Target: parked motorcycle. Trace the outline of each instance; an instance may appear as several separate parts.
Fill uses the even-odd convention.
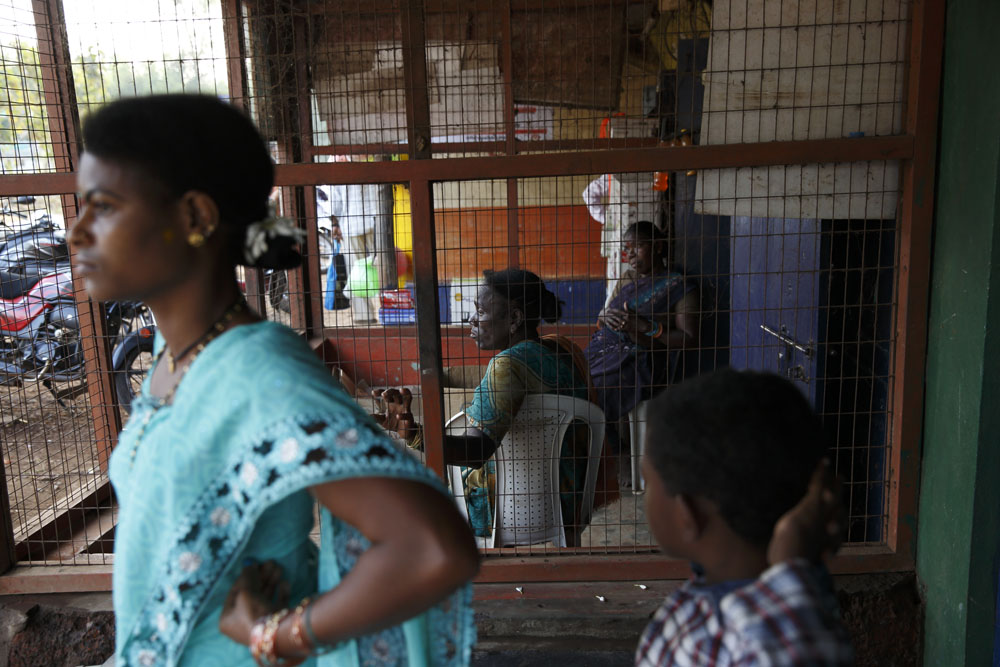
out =
[[[69,269],[70,259],[64,231],[56,227],[50,215],[44,214],[39,216],[32,225],[13,230],[0,241],[0,270],[14,274],[27,275],[47,274]]]
[[[38,381],[73,381],[83,376],[83,360],[79,342],[79,325],[72,288],[72,279],[68,272],[51,274],[47,276],[19,276],[0,270],[0,380],[6,383],[19,380]]]
[[[0,235],[13,234],[27,229],[44,220],[55,225],[50,214],[46,211],[33,208],[37,198],[30,196],[20,196],[13,198],[8,198],[0,207]]]
[[[122,317],[119,340],[112,353],[113,381],[120,408],[126,412],[130,412],[132,400],[139,393],[146,374],[150,369],[153,359],[153,350],[156,327],[152,313],[144,304],[133,302],[121,309]]]
[[[64,395],[57,394],[52,383],[83,382],[86,378],[80,333],[80,326],[71,276],[67,271],[40,276],[35,274],[25,276],[0,271],[0,384],[22,384],[26,382],[40,382],[53,393],[60,402],[64,396],[77,394],[72,388]],[[129,381],[136,372],[136,361],[142,352],[151,353],[155,328],[144,323],[151,321],[148,311],[142,304],[131,302],[110,302],[105,309],[107,331],[114,337],[113,368],[115,386],[122,409],[129,410],[134,392]]]
[[[55,226],[47,215],[41,215],[32,226],[14,230],[0,241],[0,384],[21,384],[25,382],[40,382],[63,404],[62,398],[78,394],[87,388],[85,382],[57,393],[52,382],[66,383],[86,380],[80,337],[80,326],[73,289],[68,248],[63,231]],[[136,390],[134,378],[138,375],[142,353],[151,354],[155,329],[151,314],[143,304],[135,302],[110,302],[105,306],[106,330],[113,338],[112,371],[117,395],[122,409],[128,410]]]

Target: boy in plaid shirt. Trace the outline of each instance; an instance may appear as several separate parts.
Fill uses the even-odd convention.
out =
[[[831,591],[829,577],[821,563],[822,555],[837,550],[845,518],[833,476],[824,460],[826,436],[806,400],[790,382],[776,375],[745,371],[725,370],[687,382],[658,396],[651,407],[643,466],[646,483],[646,510],[651,530],[666,554],[691,561],[695,576],[664,602],[643,634],[636,656],[636,667],[754,665],[853,665],[853,651]]]

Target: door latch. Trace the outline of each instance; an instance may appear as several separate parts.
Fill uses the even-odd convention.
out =
[[[776,331],[764,324],[761,324],[760,327],[765,333],[774,337],[785,346],[798,351],[804,355],[807,359],[811,359],[814,354],[813,344],[811,342],[805,345],[799,343],[787,335],[787,331],[783,325],[780,332]]]

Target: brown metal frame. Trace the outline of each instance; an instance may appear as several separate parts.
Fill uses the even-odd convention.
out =
[[[248,87],[247,74],[245,64],[247,50],[243,32],[244,13],[241,0],[222,0],[223,32],[226,44],[227,64],[227,80],[230,98],[233,105],[248,112],[249,104],[246,94]],[[263,272],[260,268],[244,268],[244,277],[249,305],[259,313],[265,313],[266,305],[265,282]]]
[[[847,546],[829,563],[834,573],[910,570],[914,565],[915,525],[927,311],[937,113],[943,43],[944,0],[916,0],[913,4],[905,134],[900,136],[683,147],[653,147],[645,140],[516,142],[513,137],[512,94],[505,94],[505,141],[431,147],[423,44],[425,6],[437,11],[466,11],[485,3],[459,0],[405,0],[402,4],[409,161],[362,163],[300,163],[279,165],[275,174],[278,186],[307,186],[334,183],[409,183],[411,196],[417,300],[436,307],[420,309],[417,328],[429,466],[443,474],[442,330],[437,315],[436,265],[432,191],[434,182],[504,178],[516,185],[517,179],[629,171],[661,171],[789,164],[900,160],[903,166],[895,329],[887,540],[884,546]],[[688,573],[687,565],[653,553],[595,554],[578,549],[544,553],[531,549],[501,549],[485,561],[479,582],[683,579]],[[48,591],[107,590],[111,575],[97,566],[75,566],[66,568],[20,568],[0,579],[0,594]],[[74,190],[73,173],[4,176],[0,181],[0,194],[63,194]],[[239,0],[224,0],[224,17],[231,22],[226,45],[239,49],[239,55],[230,55],[231,72],[244,68],[243,49],[232,35],[241,33]],[[313,147],[310,154],[375,154],[399,151],[396,145]],[[506,15],[505,43],[509,41],[510,12],[523,8],[517,0],[484,4]],[[373,0],[365,10],[379,12],[400,11],[396,1]],[[499,156],[432,159],[434,153],[505,153]],[[65,85],[69,68],[57,67],[58,80]],[[527,151],[569,149],[576,152],[523,154]],[[56,8],[59,0],[33,0]],[[516,206],[512,206],[511,222],[516,223]],[[505,77],[505,92],[512,83]]]
[[[35,15],[45,17],[45,21],[36,23],[43,92],[56,168],[59,172],[72,172],[79,163],[79,120],[70,64],[70,56],[61,2],[57,0],[31,0]],[[122,425],[110,376],[100,371],[111,367],[111,357],[104,308],[87,297],[82,280],[74,280],[78,315],[81,326],[81,336],[93,421],[101,470],[107,471],[107,459],[114,445]],[[76,211],[75,190],[75,174],[69,187],[56,194],[61,194],[65,218],[72,219]],[[56,82],[55,90],[49,82]]]
[[[636,171],[675,171],[697,169],[815,163],[820,160],[824,162],[846,162],[896,159],[913,160],[915,138],[909,134],[894,136],[702,146],[679,146],[504,156],[382,162],[279,164],[276,168],[276,186],[340,183],[396,183],[417,180],[429,182],[555,176]],[[71,173],[3,176],[0,180],[0,196],[13,195],[29,191],[38,194],[57,194],[73,191],[76,177]],[[358,146],[356,152],[367,154],[379,146]]]
[[[505,136],[504,148],[507,155],[515,155],[517,150],[515,131],[512,36],[511,0],[505,0],[502,7],[501,55],[502,61],[504,101],[503,111]],[[506,191],[508,214],[507,226],[508,238],[508,265],[515,268],[520,266],[518,210],[519,204],[518,181],[513,177],[507,177]]]
[[[60,173],[50,176],[71,177],[67,180],[60,179],[63,188],[58,192],[36,192],[32,194],[60,194],[65,219],[72,219],[76,213],[75,176],[72,172],[79,162],[79,125],[62,4],[57,0],[32,0],[33,14],[43,19],[35,22],[43,96],[55,166]],[[110,374],[101,370],[111,368],[111,353],[104,307],[89,300],[81,280],[73,280],[91,411],[99,468],[106,473],[109,458],[122,425]],[[9,570],[17,561],[29,558],[44,558],[45,552],[58,542],[69,540],[91,514],[111,505],[110,483],[104,482],[70,507],[56,510],[54,516],[20,544],[15,544],[6,483],[0,495],[0,509],[4,515],[0,524],[4,546],[0,551],[0,573]],[[0,473],[6,474],[0,462]],[[21,192],[32,192],[30,188]]]
[[[654,138],[575,139],[559,140],[517,141],[515,136],[513,140],[473,142],[450,142],[431,146],[431,153],[440,155],[469,153],[478,154],[513,154],[538,152],[629,149],[655,147],[659,142]],[[314,146],[314,155],[338,155],[395,153],[400,149],[398,144],[379,143],[381,144]]]
[[[913,19],[910,32],[910,65],[907,101],[906,133],[914,138],[913,155],[903,163],[901,225],[897,249],[899,270],[895,294],[896,313],[894,363],[896,373],[893,396],[892,442],[899,444],[891,450],[887,545],[912,565],[915,560],[915,534],[919,473],[919,446],[922,432],[923,382],[926,354],[929,292],[939,98],[944,36],[945,4],[943,0],[917,0],[913,6]]]

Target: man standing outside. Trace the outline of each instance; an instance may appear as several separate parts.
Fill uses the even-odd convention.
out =
[[[591,216],[602,224],[600,254],[606,259],[606,292],[605,307],[610,300],[613,290],[623,272],[629,268],[628,264],[622,261],[622,234],[631,224],[638,221],[638,202],[623,202],[621,182],[614,175],[604,174],[594,179],[583,192],[582,196]]]
[[[382,184],[317,185],[317,212],[320,217],[330,217],[333,223],[339,227],[345,241],[348,275],[359,261],[371,261],[378,271],[380,286],[395,288],[395,271],[394,250],[391,244],[391,228],[392,209],[391,186]],[[372,294],[351,294],[353,322],[357,324],[377,322],[377,306]]]

